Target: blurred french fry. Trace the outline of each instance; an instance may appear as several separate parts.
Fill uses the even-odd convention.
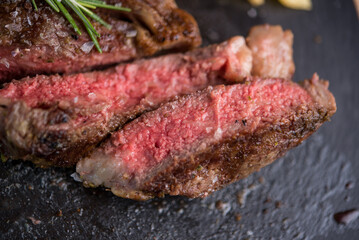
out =
[[[311,10],[312,8],[312,4],[311,0],[278,0],[282,5],[288,8],[290,8],[300,10]],[[265,2],[265,0],[248,0],[248,1],[251,5],[256,7],[264,4]],[[354,0],[354,1],[358,2],[359,0]]]
[[[312,4],[311,0],[279,0],[279,1],[283,6],[294,9],[301,10],[311,10],[312,8]]]
[[[265,2],[265,0],[248,0],[251,5],[254,6],[259,6],[264,4]]]
[[[354,0],[354,4],[356,8],[357,12],[357,15],[359,19],[359,0]]]

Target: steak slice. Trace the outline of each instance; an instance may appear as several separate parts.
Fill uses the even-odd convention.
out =
[[[188,50],[200,45],[201,39],[197,24],[192,16],[178,8],[174,0],[155,0],[151,1],[137,0],[107,0],[111,4],[122,3],[123,7],[130,7],[133,12],[129,13],[118,11],[112,11],[100,9],[94,10],[99,16],[112,25],[110,30],[96,22],[92,24],[101,35],[99,43],[103,51],[102,55],[93,47],[93,43],[80,21],[78,25],[83,34],[79,37],[64,17],[50,8],[46,1],[37,1],[38,11],[34,11],[30,1],[26,0],[6,0],[1,2],[0,13],[0,84],[7,81],[37,74],[64,73],[80,72],[145,56],[149,56],[162,50]]]
[[[77,171],[84,180],[84,185],[95,186],[102,185],[110,189],[115,194],[121,197],[143,200],[156,196],[171,195],[184,195],[190,197],[204,197],[216,190],[239,179],[243,178],[269,164],[308,137],[335,113],[336,109],[335,99],[328,90],[328,82],[321,80],[315,75],[312,80],[306,80],[301,85],[282,79],[263,79],[255,78],[245,84],[212,87],[167,103],[156,110],[146,113],[126,125],[98,148],[88,157],[77,163]]]
[[[293,60],[293,33],[289,30],[283,31],[282,27],[278,25],[276,27],[266,24],[252,27],[247,38],[248,47],[252,50],[253,58],[253,64],[252,75],[256,76],[274,78],[279,77],[287,79],[291,79],[295,70],[295,66]]]
[[[33,78],[27,78],[7,84],[0,91],[0,150],[6,157],[26,159],[31,160],[42,166],[50,165],[65,166],[74,165],[81,157],[113,131],[126,122],[145,111],[156,108],[162,103],[178,95],[188,94],[211,85],[221,84],[226,81],[241,81],[250,74],[252,63],[251,51],[246,47],[244,37],[234,37],[224,43],[194,50],[185,54],[174,54],[146,60],[139,60],[129,64],[123,64],[105,71],[97,71],[88,73],[62,76],[45,76],[41,75]]]

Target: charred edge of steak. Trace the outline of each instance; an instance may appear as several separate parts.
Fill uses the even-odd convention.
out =
[[[22,102],[19,102],[10,106],[3,105],[0,109],[0,122],[4,123],[0,128],[0,134],[1,138],[0,151],[4,156],[14,159],[20,158],[24,160],[28,160],[41,167],[57,166],[62,167],[67,167],[72,166],[94,148],[105,138],[120,125],[122,125],[127,121],[136,117],[137,111],[129,112],[123,115],[113,117],[110,121],[105,124],[98,124],[97,122],[85,124],[81,126],[65,126],[68,115],[64,111],[54,107],[52,111],[40,109],[32,109]],[[63,128],[61,128],[60,120],[64,123]]]
[[[132,9],[131,13],[126,15],[136,24],[136,28],[142,37],[150,36],[151,38],[150,43],[139,45],[147,46],[148,49],[143,48],[144,51],[149,51],[150,47],[158,48],[158,46],[162,49],[191,49],[200,45],[202,41],[199,32],[198,26],[194,18],[184,10],[178,8],[174,1],[151,1],[141,2],[137,1],[125,1]],[[137,37],[137,42],[141,43],[142,42],[141,38]]]
[[[211,193],[229,184],[246,177],[254,172],[271,163],[283,155],[292,148],[297,146],[319,128],[327,118],[327,111],[320,110],[318,113],[316,109],[303,112],[298,111],[296,116],[292,116],[291,122],[274,126],[270,125],[258,130],[251,135],[240,135],[208,148],[204,151],[184,158],[175,159],[169,164],[167,168],[146,181],[146,182],[141,188],[141,194],[136,198],[139,200],[145,200],[154,196],[175,195],[184,195],[192,198],[199,197],[206,197]],[[120,192],[116,189],[112,189],[114,194],[122,196]]]
[[[312,97],[315,103],[308,108],[300,106],[296,108],[295,113],[288,116],[284,116],[273,123],[268,123],[261,127],[251,134],[245,134],[241,133],[228,139],[224,139],[220,142],[211,145],[205,149],[193,152],[189,155],[170,157],[152,171],[142,180],[132,185],[134,189],[124,189],[114,186],[110,189],[114,194],[121,197],[130,198],[138,200],[145,200],[157,196],[161,197],[166,194],[175,195],[184,195],[190,197],[205,197],[212,192],[217,190],[224,186],[247,176],[272,162],[283,155],[290,149],[298,145],[313,133],[326,121],[335,113],[336,109],[335,99],[331,93],[327,90],[328,82],[318,79],[316,74],[311,81],[307,80],[302,83],[304,87]]]

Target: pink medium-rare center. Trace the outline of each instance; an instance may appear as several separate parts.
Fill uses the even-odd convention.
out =
[[[188,93],[219,80],[215,72],[219,72],[227,80],[239,81],[250,74],[252,60],[250,50],[248,50],[242,37],[235,37],[221,45],[209,47],[204,51],[200,50],[194,51],[192,55],[169,55],[152,61],[142,60],[137,61],[133,64],[126,64],[120,65],[110,71],[96,72],[72,75],[47,77],[42,75],[32,79],[28,78],[24,81],[16,81],[7,85],[4,89],[0,90],[1,97],[8,98],[14,101],[20,100],[24,102],[30,107],[37,107],[46,106],[63,101],[82,107],[84,103],[93,104],[109,104],[114,106],[120,111],[127,106],[136,105],[143,101],[149,104],[160,102],[164,98],[182,93]]]
[[[312,100],[310,96],[304,89],[297,85],[293,85],[290,87],[280,81],[273,80],[271,81],[256,81],[251,84],[245,85],[241,88],[237,87],[231,87],[225,91],[221,90],[213,92],[210,96],[210,99],[197,99],[187,102],[173,110],[169,108],[159,114],[155,117],[149,118],[137,124],[135,129],[130,125],[114,135],[110,144],[107,145],[105,151],[114,155],[114,157],[125,164],[130,172],[142,172],[164,160],[172,153],[188,147],[195,142],[212,136],[217,137],[225,137],[230,136],[233,132],[241,129],[245,129],[250,132],[254,131],[260,121],[265,122],[267,117],[269,122],[278,116],[281,116],[290,106],[306,103],[310,103]]]
[[[181,155],[195,151],[200,151],[224,139],[230,138],[239,133],[244,134],[251,134],[258,128],[277,121],[285,120],[287,116],[295,114],[298,106],[308,107],[314,104],[312,98],[308,92],[298,85],[288,81],[279,79],[270,79],[264,80],[256,79],[250,83],[227,86],[219,86],[209,92],[211,94],[195,94],[188,97],[183,97],[181,101],[169,102],[159,110],[145,114],[128,124],[122,129],[113,135],[102,147],[98,149],[89,157],[79,162],[77,170],[88,181],[95,185],[104,185],[108,187],[122,186],[124,179],[141,179],[149,174],[152,168],[158,168],[164,161],[177,155]]]
[[[243,37],[238,36],[220,44],[210,46],[183,54],[173,54],[150,59],[139,60],[132,63],[122,64],[107,70],[80,74],[47,76],[42,75],[32,78],[27,78],[7,84],[0,91],[0,118],[1,150],[7,157],[35,160],[40,160],[41,165],[53,164],[63,166],[73,165],[95,145],[99,143],[105,136],[129,120],[146,111],[157,108],[159,104],[168,101],[172,98],[200,90],[210,85],[215,85],[227,82],[243,81],[245,77],[250,75],[252,64],[252,56]]]

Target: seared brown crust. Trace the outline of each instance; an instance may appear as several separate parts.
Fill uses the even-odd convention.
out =
[[[224,186],[246,177],[252,173],[271,163],[278,158],[282,156],[290,149],[298,145],[312,134],[327,118],[327,112],[323,111],[320,115],[316,110],[301,111],[299,108],[297,115],[293,115],[289,121],[282,120],[275,125],[268,124],[266,127],[257,131],[252,135],[241,135],[235,136],[231,139],[211,147],[200,153],[195,154],[185,159],[177,159],[171,166],[148,181],[143,188],[143,191],[156,196],[163,196],[163,194],[178,195],[182,195],[190,197],[205,197]]]
[[[175,49],[187,50],[200,45],[201,41],[199,30],[197,24],[192,16],[177,7],[173,0],[160,1],[126,0],[112,0],[107,2],[113,4],[123,2],[123,6],[131,8],[133,12],[129,13],[99,9],[95,11],[99,16],[112,25],[112,30],[108,29],[98,23],[94,22],[94,27],[100,34],[99,42],[103,51],[102,55],[94,48],[89,52],[83,45],[90,44],[91,40],[82,25],[78,24],[83,34],[79,37],[64,17],[54,11],[43,1],[37,1],[38,12],[35,12],[30,2],[25,0],[7,0],[1,4],[0,13],[0,83],[30,75],[45,73],[69,73],[85,71],[93,68],[129,60],[139,57],[148,56],[162,50]]]
[[[112,192],[118,196],[140,200],[146,200],[155,196],[174,195],[182,195],[190,197],[205,197],[209,194],[229,184],[246,177],[252,173],[271,163],[278,158],[282,156],[289,150],[298,145],[313,133],[326,121],[335,113],[336,109],[335,101],[333,95],[327,90],[328,82],[321,80],[315,75],[312,80],[305,80],[302,85],[311,95],[315,102],[314,106],[308,107],[302,106],[298,106],[294,114],[287,116],[272,123],[268,123],[251,134],[245,133],[240,133],[230,138],[204,149],[172,158],[163,165],[158,167],[158,170],[153,172],[133,191],[125,191],[119,188],[112,187]]]
[[[0,125],[0,132],[2,136],[0,140],[0,148],[3,156],[10,156],[15,159],[20,158],[24,160],[30,160],[40,167],[54,166],[72,166],[86,153],[96,146],[95,144],[102,140],[105,136],[130,119],[135,117],[138,112],[143,112],[145,108],[143,106],[135,109],[122,115],[114,116],[109,122],[88,124],[84,124],[77,127],[70,125],[71,129],[62,129],[57,125],[63,121],[64,125],[69,117],[69,113],[57,106],[53,106],[52,110],[39,108],[33,109],[20,101],[12,105],[5,105],[0,98],[0,122],[5,124]],[[53,150],[62,151],[59,152]]]

